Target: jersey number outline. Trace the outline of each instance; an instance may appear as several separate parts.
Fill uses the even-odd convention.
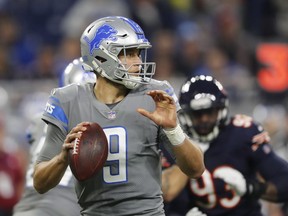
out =
[[[235,190],[231,188],[228,184],[225,184],[225,189],[226,191],[231,193],[232,194],[229,198],[223,197],[218,197],[215,190],[214,180],[213,182],[215,172],[219,172],[223,167],[218,167],[211,173],[207,170],[205,170],[201,177],[197,180],[193,179],[190,180],[190,189],[194,195],[201,197],[206,197],[207,202],[196,201],[198,205],[204,208],[211,209],[215,207],[218,204],[224,208],[230,209],[231,208],[235,208],[239,202],[240,202],[241,198],[240,196],[236,194]],[[201,184],[199,183],[202,182]]]
[[[103,179],[105,183],[109,184],[125,182],[128,180],[127,167],[127,134],[126,130],[122,127],[114,127],[112,128],[103,128],[105,134],[108,141],[108,155],[106,163],[104,167],[103,168]]]

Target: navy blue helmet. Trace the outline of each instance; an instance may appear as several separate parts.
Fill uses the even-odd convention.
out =
[[[218,136],[219,131],[219,127],[225,123],[227,119],[228,113],[228,98],[225,90],[219,81],[217,81],[214,77],[201,75],[200,76],[196,76],[189,79],[183,84],[180,91],[179,102],[182,108],[179,119],[182,126],[187,133],[194,138],[202,142],[209,142]],[[204,114],[210,114],[214,112],[217,117],[214,122],[208,121],[200,123],[195,121],[195,119]]]

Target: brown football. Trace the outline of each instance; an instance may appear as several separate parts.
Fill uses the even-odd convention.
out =
[[[106,136],[101,126],[94,122],[87,126],[87,130],[83,132],[80,139],[75,139],[74,144],[74,148],[69,150],[69,165],[73,174],[77,180],[82,181],[86,180],[96,174],[104,165],[107,159],[108,153],[108,144]]]

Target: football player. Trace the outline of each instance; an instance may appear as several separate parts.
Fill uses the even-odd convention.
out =
[[[42,195],[35,190],[33,186],[33,175],[35,162],[43,146],[47,129],[47,125],[41,119],[41,113],[35,116],[27,130],[27,136],[29,144],[31,144],[30,151],[30,163],[26,175],[26,184],[24,192],[21,199],[14,208],[13,216],[68,216],[79,216],[80,212],[80,207],[77,200],[74,188],[74,178],[69,167],[67,168],[59,185],[47,193]],[[72,83],[93,82],[97,81],[94,73],[85,72],[82,67],[82,59],[75,59],[66,67],[59,80],[59,87],[63,87]]]
[[[262,215],[259,199],[262,199],[273,202],[281,202],[288,199],[288,163],[275,154],[269,144],[269,136],[264,132],[262,127],[249,116],[238,114],[229,118],[228,113],[228,99],[227,94],[220,82],[210,76],[201,75],[193,77],[183,84],[180,94],[179,101],[183,109],[180,114],[179,118],[182,126],[189,136],[200,145],[204,153],[204,158],[206,169],[200,179],[190,179],[188,185],[190,192],[190,197],[189,199],[191,207],[197,206],[202,212],[210,216],[218,215],[249,216],[258,216]]]
[[[177,163],[181,170],[191,178],[198,178],[204,172],[203,154],[198,146],[191,142],[178,124],[177,112],[180,108],[173,89],[169,82],[151,79],[155,72],[155,62],[147,62],[147,50],[152,47],[140,26],[130,19],[123,17],[114,16],[99,19],[89,25],[84,31],[81,38],[81,52],[86,69],[97,73],[97,80],[96,84],[71,85],[63,88],[54,90],[49,99],[42,118],[48,125],[47,134],[43,150],[39,156],[35,167],[34,180],[34,185],[39,193],[44,193],[58,185],[68,165],[68,152],[73,146],[74,139],[79,138],[86,125],[92,122],[97,122],[103,129],[107,137],[109,150],[107,160],[103,168],[91,178],[85,181],[76,181],[76,190],[78,201],[82,208],[81,215],[115,215],[119,216],[128,215],[150,215],[164,216],[163,203],[161,188],[161,157],[159,147],[159,143],[165,143],[175,157]]]

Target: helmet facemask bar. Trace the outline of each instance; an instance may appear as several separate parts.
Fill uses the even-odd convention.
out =
[[[200,125],[193,125],[193,122],[190,128],[190,129],[193,135],[193,137],[195,137],[202,142],[210,142],[218,136],[219,132],[219,128],[223,123],[227,116],[227,110],[225,106],[226,105],[221,102],[217,100],[215,95],[208,93],[199,93],[194,96],[194,97],[195,98],[190,101],[190,106],[188,111],[187,109],[185,113],[187,116],[185,117],[190,118],[190,119],[192,123],[192,116],[196,116],[198,111],[199,113],[204,112],[209,113],[216,112],[217,114],[217,118],[214,123],[210,122],[209,125],[201,125],[204,127],[208,126],[210,128],[210,132],[206,134],[202,134],[198,132],[199,128],[197,128],[202,126]]]
[[[138,55],[142,59],[141,63],[135,63],[128,66],[127,65],[127,49],[135,48],[130,46],[128,47],[123,46],[123,49],[124,61],[120,62],[119,60],[119,65],[116,70],[114,74],[116,78],[129,82],[133,82],[139,84],[148,84],[155,73],[156,65],[154,62],[147,62],[147,49],[149,48],[143,48],[139,49],[138,47],[136,48],[142,53]],[[137,72],[129,72],[131,68],[135,67],[136,65],[139,69],[140,70]]]
[[[215,122],[209,126],[210,130],[210,131],[205,134],[203,134],[199,133],[197,128],[201,125],[195,125],[194,123],[193,125],[192,115],[196,115],[191,113],[196,112],[189,109],[184,109],[181,114],[181,117],[179,118],[182,125],[183,125],[189,136],[193,137],[193,139],[200,141],[198,142],[206,143],[210,142],[216,138],[218,136],[219,132],[219,127],[221,124],[221,117],[222,109],[216,108],[211,108],[213,107],[206,109],[216,109],[217,111],[217,118]],[[202,125],[202,126],[206,126],[204,125]]]

